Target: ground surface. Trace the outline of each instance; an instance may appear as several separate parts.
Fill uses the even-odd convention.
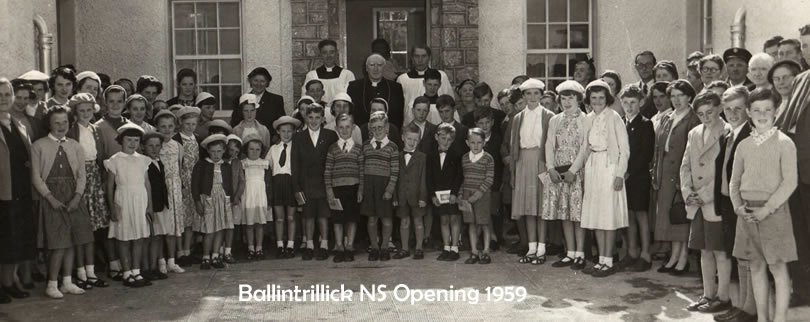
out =
[[[549,262],[541,266],[517,263],[515,256],[499,252],[494,254],[492,265],[464,265],[462,260],[451,263],[434,261],[437,252],[428,252],[425,260],[417,261],[410,259],[381,262],[368,262],[365,254],[359,255],[354,263],[304,262],[300,258],[235,264],[224,270],[201,271],[195,267],[182,274],[172,274],[168,280],[158,281],[152,286],[139,289],[126,288],[117,283],[106,289],[95,289],[82,296],[67,296],[61,301],[44,298],[42,284],[38,284],[31,298],[0,306],[0,321],[158,321],[255,320],[302,321],[325,319],[374,321],[395,320],[410,320],[565,321],[654,321],[659,320],[712,321],[712,315],[688,312],[683,308],[703,292],[695,272],[690,277],[672,277],[651,271],[644,273],[621,273],[600,280],[565,268],[552,268]],[[267,284],[276,284],[287,289],[296,286],[307,288],[314,284],[325,284],[337,289],[342,285],[355,291],[352,302],[239,302],[239,284],[249,284],[256,288],[265,288]],[[413,291],[448,288],[480,291],[479,304],[470,304],[466,301],[419,302],[415,305],[391,299],[391,291],[398,284],[405,284]],[[486,302],[485,288],[489,286],[524,286],[528,293],[522,302]],[[388,286],[385,301],[360,300],[360,284],[370,289],[374,283]],[[790,321],[810,321],[810,308],[790,309]]]

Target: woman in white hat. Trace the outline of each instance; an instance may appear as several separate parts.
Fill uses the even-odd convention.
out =
[[[353,104],[350,96],[344,92],[340,92],[335,95],[330,105],[332,117],[324,126],[324,128],[336,131],[336,119],[342,114],[349,114],[350,116],[353,108]],[[355,144],[362,145],[362,132],[359,126],[355,124],[352,133],[352,138]]]
[[[256,115],[257,105],[256,96],[250,93],[246,93],[241,96],[239,100],[239,107],[242,111],[243,120],[236,125],[233,129],[233,133],[240,137],[243,140],[252,136],[258,137],[264,147],[269,147],[271,143],[271,131],[265,126],[256,120]]]
[[[529,248],[527,253],[520,258],[519,262],[539,265],[545,263],[545,246],[546,228],[545,221],[541,218],[543,185],[537,176],[546,170],[546,156],[544,151],[549,127],[549,123],[554,114],[543,107],[540,103],[545,85],[541,80],[529,79],[524,82],[519,87],[528,103],[526,108],[514,116],[511,134],[511,150],[513,179],[513,187],[512,218],[518,220],[519,224],[525,224]]]
[[[585,102],[594,110],[588,117],[586,137],[587,150],[582,151],[587,160],[584,167],[584,193],[582,201],[582,211],[581,228],[595,230],[600,258],[596,266],[585,268],[584,273],[591,273],[596,277],[603,277],[611,275],[616,272],[612,257],[617,230],[628,226],[628,217],[627,198],[624,185],[624,181],[629,155],[629,143],[626,129],[620,116],[612,109],[608,108],[614,101],[609,85],[601,80],[594,80],[586,87]]]

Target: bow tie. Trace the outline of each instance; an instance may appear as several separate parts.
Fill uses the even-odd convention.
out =
[[[407,155],[412,155],[413,152],[411,151],[412,152],[405,151],[403,152]]]

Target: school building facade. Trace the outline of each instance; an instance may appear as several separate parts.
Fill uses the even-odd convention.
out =
[[[432,66],[445,71],[454,84],[468,78],[487,81],[495,90],[506,87],[514,75],[527,74],[553,84],[573,75],[573,57],[588,55],[593,57],[598,70],[613,69],[620,73],[626,83],[638,81],[633,66],[634,53],[651,49],[659,59],[673,60],[685,78],[685,57],[694,50],[719,53],[734,44],[759,52],[764,41],[774,35],[798,39],[798,29],[810,14],[810,0],[502,0],[18,0],[0,0],[0,75],[11,78],[31,69],[48,70],[62,64],[73,64],[80,70],[91,70],[119,78],[135,79],[142,74],[153,75],[165,83],[164,100],[175,95],[173,75],[181,68],[190,67],[198,71],[200,88],[222,98],[222,116],[229,114],[229,102],[249,88],[245,76],[253,67],[264,66],[274,76],[269,90],[284,96],[288,111],[293,109],[292,102],[298,96],[306,72],[320,65],[317,42],[325,37],[337,40],[342,64],[362,79],[362,65],[374,37],[386,38],[392,44],[392,57],[403,68],[407,68],[407,50],[415,44],[428,44],[432,49]]]

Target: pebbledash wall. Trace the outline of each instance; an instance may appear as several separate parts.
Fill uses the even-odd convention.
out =
[[[0,0],[0,76],[14,77],[35,67],[37,58],[33,22],[34,15],[42,15],[54,37],[52,66],[73,62],[79,69],[104,71],[114,78],[126,77],[133,80],[142,74],[151,74],[162,80],[169,87],[174,85],[171,59],[170,0],[27,0]],[[526,64],[526,0],[430,0],[431,46],[434,50],[433,66],[445,70],[454,82],[467,78],[487,81],[496,90],[506,87],[513,76],[524,73]],[[318,57],[317,42],[326,36],[338,40],[341,48],[345,38],[345,0],[242,0],[242,68],[244,75],[255,66],[265,66],[274,77],[269,89],[285,97],[288,113],[292,110],[294,96],[298,95],[304,74],[321,63]],[[684,60],[687,54],[700,48],[701,13],[699,0],[670,1],[662,0],[594,0],[593,51],[598,71],[610,68],[620,72],[626,84],[637,80],[632,59],[634,54],[643,50],[653,50],[660,59],[672,59],[685,78]],[[787,37],[798,37],[798,29],[810,14],[810,0],[761,1],[757,0],[714,0],[712,9],[714,49],[718,53],[730,45],[729,27],[738,8],[747,8],[745,46],[753,52],[759,52],[765,39],[777,34]],[[175,91],[168,87],[163,97],[168,99]],[[247,81],[243,79],[243,89],[248,90]]]

